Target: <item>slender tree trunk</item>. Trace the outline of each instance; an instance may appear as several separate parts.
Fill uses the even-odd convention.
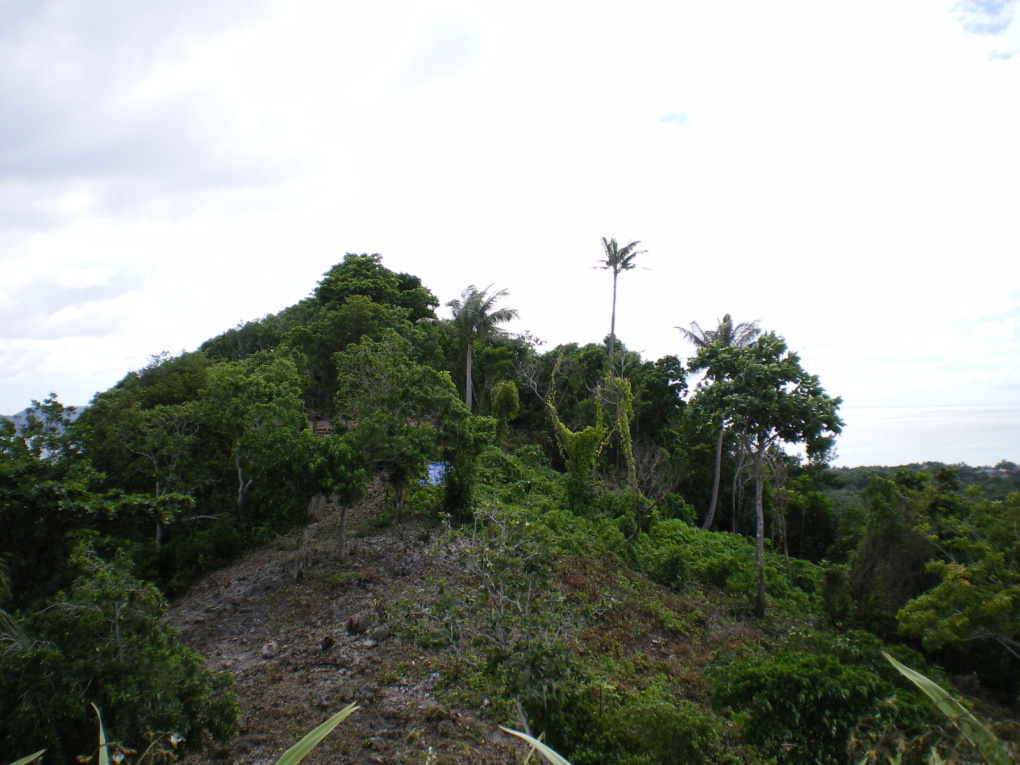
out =
[[[473,344],[469,339],[466,346],[466,375],[465,379],[466,393],[466,397],[465,402],[467,407],[471,412],[473,401],[472,361],[472,348]]]
[[[123,643],[122,641],[120,625],[120,618],[122,607],[122,603],[117,603],[114,607],[114,630],[115,642],[117,649],[118,661],[122,664],[124,661]]]
[[[346,505],[342,505],[340,509],[340,523],[339,532],[340,560],[346,560],[347,556],[346,524],[347,518],[348,508]]]
[[[743,446],[738,447],[737,464],[734,476],[732,490],[732,507],[731,530],[734,534],[739,533],[739,506],[743,491],[740,485],[740,479],[746,460],[746,451]]]
[[[165,540],[165,528],[157,509],[156,514],[155,545],[156,543],[157,548],[162,546]],[[158,498],[162,495],[160,483],[157,479],[155,489],[155,496]]]
[[[725,426],[721,425],[716,447],[715,458],[715,464],[712,493],[708,512],[701,528],[706,531],[712,526],[717,506],[720,485],[721,473],[721,460],[725,434]]]
[[[400,521],[404,504],[404,482],[402,481],[394,483],[394,492],[395,510],[394,523],[398,523]]]
[[[777,494],[776,510],[779,523],[788,580],[792,583],[793,581],[792,565],[789,550],[787,526],[785,515],[785,510],[784,503],[781,497],[781,489]]]
[[[615,342],[615,314],[617,294],[617,280],[618,274],[614,270],[612,303],[611,320],[611,326],[609,350],[609,367],[611,372],[613,369],[613,365]]]
[[[785,486],[789,476],[787,468],[781,459],[770,460],[771,476],[775,493],[775,499],[776,521],[779,526],[785,562],[786,571],[788,580],[793,583],[792,565],[789,550],[788,528],[785,513]]]
[[[244,522],[244,507],[246,494],[252,485],[253,479],[249,479],[245,482],[240,455],[235,457],[235,463],[239,482],[237,495],[238,517],[239,522]]]
[[[514,700],[517,710],[520,722],[525,733],[530,736],[531,735],[531,730],[529,725],[521,702],[519,697],[515,697]]]
[[[755,481],[756,535],[755,556],[757,579],[757,595],[755,607],[755,615],[760,618],[766,616],[764,549],[764,524],[763,501],[764,467],[764,450],[760,448],[754,453]]]

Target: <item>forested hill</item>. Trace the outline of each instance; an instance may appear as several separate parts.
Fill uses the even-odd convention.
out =
[[[840,428],[839,404],[775,332],[725,316],[716,328],[688,330],[693,358],[644,359],[611,333],[605,343],[547,348],[513,330],[512,295],[468,287],[440,321],[437,300],[417,276],[391,272],[377,255],[347,255],[300,304],[214,336],[193,353],[161,356],[95,398],[74,422],[55,396],[36,407],[23,430],[0,422],[0,762],[46,748],[49,763],[95,750],[94,702],[112,739],[143,752],[148,731],[184,736],[193,759],[202,746],[238,763],[269,755],[246,755],[260,711],[238,708],[231,677],[190,626],[182,638],[163,617],[167,599],[209,590],[209,574],[283,544],[288,553],[268,590],[244,586],[236,601],[209,600],[229,639],[241,641],[242,610],[279,604],[303,637],[300,662],[281,662],[283,633],[257,659],[235,645],[238,662],[267,661],[266,679],[300,671],[307,694],[299,710],[272,710],[298,720],[289,736],[348,699],[371,705],[412,684],[424,710],[392,724],[408,736],[406,747],[364,744],[372,761],[427,761],[438,733],[466,747],[501,723],[542,734],[574,763],[847,762],[927,761],[932,746],[948,761],[968,761],[968,745],[882,657],[884,651],[970,696],[1000,736],[1009,739],[1020,683],[1020,497],[1012,480],[948,465],[831,471],[825,463]],[[271,599],[344,597],[373,589],[356,624],[339,611]],[[607,239],[605,266],[616,280],[640,253]],[[383,642],[398,660],[368,677],[358,670],[373,663],[360,640]],[[365,714],[360,740],[382,740],[380,714]],[[429,464],[445,467],[440,486],[425,481]],[[323,523],[331,529],[329,549],[314,546]],[[807,461],[788,455],[786,445],[802,446]],[[696,391],[686,385],[692,371],[704,376]],[[244,676],[241,699],[254,704]],[[245,734],[231,751],[239,719]],[[316,633],[322,662],[309,647]]]

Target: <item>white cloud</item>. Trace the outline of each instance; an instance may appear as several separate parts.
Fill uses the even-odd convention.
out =
[[[1006,5],[937,6],[925,1],[843,3],[591,4],[582,15],[565,6],[525,2],[495,7],[465,2],[340,4],[293,0],[242,12],[234,0],[190,0],[160,9],[108,0],[90,12],[67,1],[17,6],[22,16],[0,18],[0,112],[16,115],[0,126],[0,308],[10,340],[0,340],[5,409],[24,407],[22,381],[68,383],[86,366],[111,384],[154,352],[194,347],[210,335],[298,301],[345,252],[381,252],[388,267],[418,274],[444,303],[470,283],[505,286],[525,328],[553,343],[601,341],[609,329],[610,280],[594,267],[603,235],[643,241],[645,267],[621,277],[618,324],[621,340],[651,356],[688,353],[674,327],[696,321],[709,327],[726,312],[781,332],[831,393],[857,403],[1016,401],[1018,376],[1008,333],[1015,288],[1003,272],[1015,258],[1020,152],[1020,59],[988,61],[989,52],[1008,49],[1018,23]],[[27,340],[74,331],[117,329],[110,339]],[[110,294],[71,289],[85,275]],[[999,20],[974,35],[979,13]]]
[[[472,71],[479,62],[482,45],[476,34],[470,30],[454,25],[438,24],[431,28],[406,63],[397,82],[398,89],[408,89],[413,90],[424,86],[433,81]]]
[[[157,7],[112,0],[84,5],[63,0],[6,6],[0,12],[0,112],[6,116],[0,123],[0,200],[15,198],[14,209],[4,205],[0,226],[13,226],[51,227],[86,209],[115,213],[138,210],[153,200],[190,192],[266,182],[279,176],[280,168],[271,156],[256,156],[236,142],[235,116],[221,108],[218,96],[196,80],[189,87],[157,99],[144,94],[142,86],[152,72],[186,56],[196,40],[254,20],[260,12],[259,5],[222,0],[212,3],[188,1]],[[54,196],[89,201],[78,208],[53,203]]]
[[[978,34],[997,34],[1006,30],[1012,22],[1016,12],[1017,4],[1016,0],[961,0],[952,8],[962,27],[967,32]]]
[[[953,11],[961,27],[965,32],[983,37],[988,56],[991,61],[1007,61],[1020,51],[1020,15],[1017,11],[1020,6],[1019,0],[962,0],[953,6]]]

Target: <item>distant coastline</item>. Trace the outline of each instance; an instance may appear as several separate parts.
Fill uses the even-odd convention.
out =
[[[892,466],[933,461],[949,464],[964,463],[971,466],[992,466],[1003,459],[1020,463],[1020,405],[971,405],[973,406],[843,407],[840,412],[847,425],[838,439],[836,466]]]

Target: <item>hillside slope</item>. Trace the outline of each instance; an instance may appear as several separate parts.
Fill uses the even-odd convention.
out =
[[[346,562],[338,557],[339,518],[335,513],[209,576],[172,604],[168,617],[178,628],[183,639],[206,657],[212,667],[232,671],[242,711],[241,734],[231,747],[212,756],[192,755],[183,761],[195,764],[225,759],[237,765],[271,763],[304,733],[353,700],[363,707],[320,745],[305,762],[336,762],[340,753],[348,762],[425,762],[430,747],[444,759],[460,760],[469,745],[473,762],[506,763],[519,761],[518,748],[491,723],[483,723],[469,710],[448,710],[432,696],[437,676],[429,670],[430,658],[411,642],[391,636],[386,614],[390,603],[409,596],[433,565],[425,553],[430,533],[414,520],[375,532],[371,526],[379,505],[371,500],[353,510],[349,522],[353,531]]]
[[[444,577],[454,583],[463,572],[429,547],[439,530],[412,519],[390,527],[379,528],[381,496],[376,496],[352,511],[348,560],[338,559],[339,520],[335,513],[211,575],[171,605],[169,617],[185,641],[205,656],[212,667],[230,670],[236,677],[236,692],[243,711],[240,737],[226,750],[185,758],[192,765],[225,760],[242,765],[267,765],[312,727],[353,700],[362,707],[315,750],[307,762],[419,763],[428,762],[519,763],[527,752],[523,745],[498,730],[497,723],[515,724],[490,713],[483,697],[477,705],[450,702],[451,693],[436,695],[442,668],[449,666],[450,652],[431,650],[392,634],[391,621],[398,619],[399,601],[420,599],[425,577]],[[732,617],[706,603],[695,604],[609,562],[574,560],[563,566],[556,585],[577,602],[601,602],[598,619],[571,637],[584,650],[615,650],[668,674],[687,697],[697,701],[702,694],[700,670],[722,648],[762,637],[752,621]],[[666,627],[686,614],[687,628]]]

